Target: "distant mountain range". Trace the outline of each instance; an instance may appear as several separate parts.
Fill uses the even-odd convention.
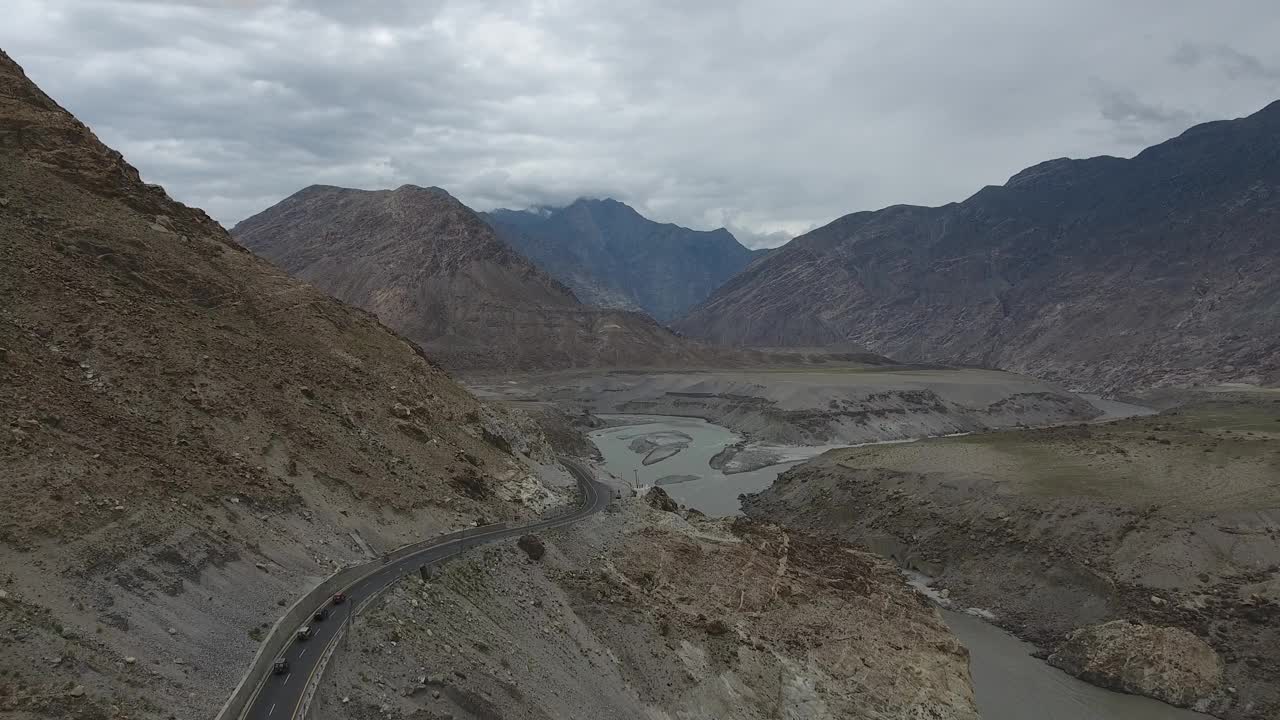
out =
[[[251,250],[341,300],[374,313],[382,322],[410,338],[448,368],[519,370],[588,367],[693,366],[736,362],[743,354],[710,347],[681,338],[642,313],[589,307],[579,302],[572,292],[502,241],[478,215],[443,190],[406,185],[394,190],[368,191],[316,185],[304,189],[234,227],[232,236]]]
[[[1280,106],[1278,102],[1247,118],[1203,124],[1129,159],[1110,157],[1047,161],[1018,173],[1003,186],[985,188],[963,202],[937,207],[900,206],[848,215],[796,239],[744,270],[675,324],[678,330],[716,343],[739,346],[822,346],[849,341],[900,360],[972,363],[1025,372],[1090,388],[1121,389],[1129,386],[1230,381],[1280,381]]]
[[[580,199],[566,207],[525,210],[499,209],[484,215],[502,239],[573,290],[579,299],[590,305],[643,311],[662,322],[673,321],[705,298],[764,251],[752,251],[740,244],[728,230],[700,231],[649,220],[625,204],[611,199]]]

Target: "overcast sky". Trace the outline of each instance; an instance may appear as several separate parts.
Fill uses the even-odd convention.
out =
[[[6,0],[0,44],[50,94],[176,198],[204,208],[228,226],[313,182],[368,188],[439,184],[476,209],[566,203],[579,196],[616,197],[655,219],[707,229],[725,224],[750,245],[770,244],[850,212],[899,203],[938,204],[961,199],[1038,161],[1061,156],[1130,155],[1199,121],[1247,115],[1280,96],[1280,4],[1273,0],[783,0],[653,0],[475,0],[157,1]]]

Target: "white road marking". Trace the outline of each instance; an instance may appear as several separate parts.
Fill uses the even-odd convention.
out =
[[[276,706],[277,705],[273,703],[270,708],[268,712],[268,717],[270,717],[272,713],[273,713]]]
[[[287,684],[291,676],[291,672],[287,674],[285,680],[284,678],[283,684]]]
[[[299,658],[304,657],[307,651],[307,649],[303,649],[301,653],[299,654]]]

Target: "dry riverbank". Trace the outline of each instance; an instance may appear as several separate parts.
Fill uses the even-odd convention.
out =
[[[618,413],[698,417],[729,428],[754,441],[787,445],[853,444],[1089,420],[1103,413],[1087,401],[1052,384],[1017,374],[975,369],[921,369],[850,367],[818,370],[804,368],[670,372],[574,372],[495,378],[472,377],[467,383],[480,397],[514,403],[546,402],[575,412]]]

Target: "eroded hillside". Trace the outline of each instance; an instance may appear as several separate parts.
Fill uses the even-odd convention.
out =
[[[485,517],[514,517],[553,501],[528,464],[498,444],[547,460],[549,450],[474,399],[404,340],[366,313],[343,305],[243,250],[204,213],[171,200],[33,84],[7,55],[0,54],[0,482],[0,710],[20,717],[207,716],[222,703],[283,603],[335,567],[425,535]]]

